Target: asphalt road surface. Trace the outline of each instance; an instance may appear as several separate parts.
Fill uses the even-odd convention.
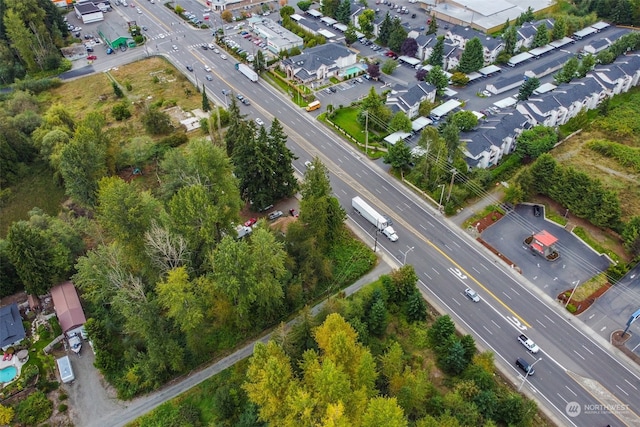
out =
[[[604,340],[564,312],[554,301],[502,264],[471,238],[333,133],[286,99],[272,87],[262,82],[252,83],[234,69],[232,59],[224,61],[210,51],[203,51],[196,46],[212,38],[201,31],[184,31],[182,39],[160,42],[157,49],[198,85],[202,84],[204,73],[201,68],[207,64],[212,70],[213,81],[204,82],[210,93],[224,106],[229,100],[220,92],[225,89],[248,96],[252,102],[252,107],[241,107],[252,118],[259,117],[269,125],[274,116],[278,117],[289,136],[290,149],[299,157],[294,166],[304,171],[304,161],[318,156],[330,171],[332,185],[336,196],[373,246],[374,234],[371,226],[360,217],[352,215],[350,199],[358,194],[380,211],[392,217],[400,240],[394,244],[379,237],[378,247],[397,262],[404,259],[415,266],[422,289],[430,299],[474,337],[480,347],[494,352],[497,365],[513,379],[514,384],[536,399],[559,424],[574,426],[594,426],[612,424],[639,425],[640,398],[637,388],[640,384],[637,368],[612,355],[613,350]],[[153,395],[153,404],[149,398],[133,402],[103,425],[119,425],[153,407],[161,400],[174,397],[174,390],[183,390],[251,353],[250,345],[213,366]],[[154,9],[145,6],[145,13],[156,14],[149,24],[168,29],[171,17],[168,11],[156,4]],[[524,378],[514,365],[516,357],[525,357],[535,364],[536,374],[523,384]],[[542,349],[534,358],[515,339],[524,330]],[[473,303],[462,294],[469,285],[480,294],[481,302]],[[185,66],[199,63],[195,73],[186,72]],[[177,51],[171,48],[172,43],[178,45]]]

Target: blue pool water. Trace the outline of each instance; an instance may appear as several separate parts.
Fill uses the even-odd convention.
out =
[[[13,366],[8,367],[0,370],[0,383],[6,383],[12,380],[16,377],[17,373],[17,368]]]
[[[346,76],[354,74],[356,74],[363,71],[363,70],[361,67],[357,66],[353,66],[344,71],[344,75]]]

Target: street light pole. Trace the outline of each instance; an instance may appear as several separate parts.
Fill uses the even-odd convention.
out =
[[[400,251],[403,255],[403,265],[406,265],[406,260],[408,253],[412,251],[416,247],[408,247],[407,251],[403,253],[404,252]]]
[[[533,366],[537,363],[543,359],[541,358],[538,359],[530,365],[527,371],[524,376],[523,380],[518,389],[519,392],[527,380],[530,372],[533,370]]]

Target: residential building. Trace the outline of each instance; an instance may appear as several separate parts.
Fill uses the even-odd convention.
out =
[[[516,74],[509,76],[502,76],[498,77],[495,81],[491,83],[486,85],[486,90],[496,95],[510,90],[519,87],[524,81],[523,75]]]
[[[283,51],[288,51],[294,48],[302,48],[304,42],[302,38],[281,26],[269,18],[253,18],[249,20],[249,24],[253,31],[260,37],[266,41],[268,49],[272,52],[277,54]]]
[[[430,84],[425,82],[420,82],[406,89],[400,89],[394,88],[387,97],[386,101],[386,105],[390,107],[394,112],[401,111],[405,113],[410,119],[412,119],[418,116],[419,107],[421,102],[425,101],[434,102],[436,94],[436,88]]]
[[[460,135],[460,139],[463,144],[461,148],[469,169],[478,168],[487,168],[497,165],[502,158],[515,150],[516,143],[516,139],[525,128],[530,127],[525,116],[516,111],[505,114],[501,114],[494,116],[489,120],[484,121],[478,128],[470,132],[465,132]]]
[[[21,317],[17,303],[14,303],[0,308],[0,347],[4,352],[8,347],[16,345],[22,341],[26,336]]]
[[[355,68],[359,68],[357,61],[357,57],[355,52],[342,45],[333,43],[329,43],[307,49],[299,55],[283,60],[280,65],[290,79],[295,79],[303,83],[307,83],[332,77],[340,77],[346,74],[353,74]]]
[[[435,35],[430,35],[420,34],[415,38],[418,48],[416,54],[417,58],[423,61],[427,60],[431,54],[433,47],[436,43],[436,39]]]
[[[51,288],[51,294],[56,314],[58,318],[62,331],[69,336],[78,333],[85,334],[83,325],[86,323],[86,318],[76,289],[72,282],[68,281]]]

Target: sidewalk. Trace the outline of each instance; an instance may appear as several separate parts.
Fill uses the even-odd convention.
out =
[[[476,214],[484,210],[488,206],[494,204],[501,204],[504,194],[505,186],[504,188],[500,183],[488,192],[488,194],[481,198],[476,200],[476,202],[461,209],[454,215],[448,218],[452,222],[462,228],[464,222]]]

